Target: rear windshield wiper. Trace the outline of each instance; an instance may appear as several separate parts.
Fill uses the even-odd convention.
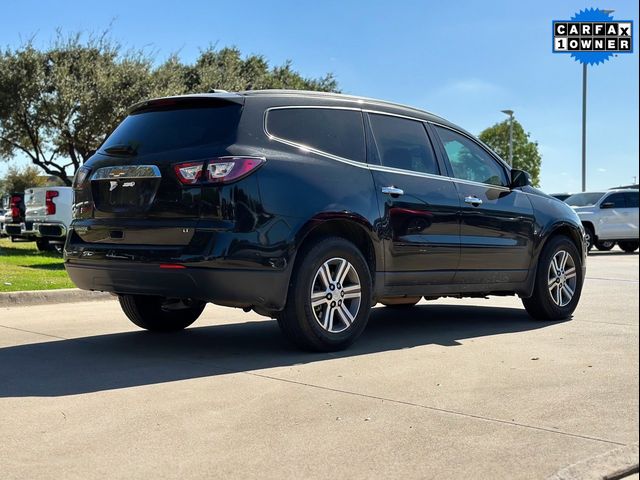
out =
[[[103,151],[108,154],[119,155],[133,156],[137,154],[137,149],[127,144],[116,144],[103,149]]]

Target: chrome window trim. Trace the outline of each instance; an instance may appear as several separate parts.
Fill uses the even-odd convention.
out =
[[[146,178],[161,178],[161,173],[159,169],[156,165],[124,165],[122,166],[113,166],[101,167],[94,172],[91,177],[91,181],[109,180],[113,179]],[[151,171],[146,174],[137,175],[133,172],[137,169],[147,169]],[[124,175],[113,175],[112,171],[123,171]],[[127,171],[131,171],[131,173],[127,173]]]
[[[263,117],[263,130],[268,139],[309,152],[343,163],[360,168],[378,171],[432,179],[450,181],[458,183],[484,187],[497,190],[508,191],[513,191],[508,187],[483,183],[442,175],[431,174],[371,164],[364,162],[360,162],[335,155],[301,144],[278,137],[269,132],[267,126],[267,121],[268,113],[273,110],[300,108],[331,109],[357,111],[364,113],[379,114],[398,117],[423,123],[430,123],[434,125],[441,126],[466,137],[474,141],[469,135],[456,129],[440,123],[414,117],[393,113],[361,108],[336,106],[302,105],[293,105],[289,106],[282,106],[270,107],[265,110]]]

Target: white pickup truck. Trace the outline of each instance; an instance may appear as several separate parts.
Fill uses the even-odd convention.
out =
[[[585,229],[585,234],[589,249],[594,245],[601,250],[610,250],[617,242],[621,249],[627,252],[633,252],[639,248],[639,189],[616,189],[603,192],[585,192],[572,195],[565,200],[577,213]]]
[[[73,191],[71,187],[36,187],[26,189],[24,199],[26,208],[25,215],[25,221],[21,226],[22,233],[35,237],[38,249],[42,251],[54,250],[61,251],[65,241],[67,232],[72,219]]]

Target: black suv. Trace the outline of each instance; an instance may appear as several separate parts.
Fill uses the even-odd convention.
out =
[[[75,177],[74,219],[65,247],[65,266],[79,288],[116,293],[129,320],[146,330],[181,330],[197,320],[207,302],[246,309],[277,319],[285,336],[301,347],[314,350],[334,350],[346,347],[364,330],[372,306],[377,302],[394,307],[415,305],[421,297],[520,295],[528,312],[536,319],[557,320],[569,317],[578,304],[585,272],[584,230],[571,207],[531,187],[527,173],[512,169],[476,138],[446,120],[421,110],[381,101],[335,94],[276,90],[192,95],[157,99],[138,103]]]

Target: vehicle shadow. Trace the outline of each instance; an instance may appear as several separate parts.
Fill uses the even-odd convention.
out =
[[[173,381],[316,362],[343,357],[350,357],[432,344],[455,347],[461,340],[485,336],[534,330],[553,324],[531,320],[523,309],[471,306],[425,305],[405,310],[386,308],[373,309],[368,327],[358,341],[346,351],[326,354],[300,352],[287,344],[281,336],[275,321],[270,320],[192,328],[173,334],[154,334],[142,331],[112,334],[13,346],[0,349],[0,397],[61,396],[169,382]]]
[[[625,252],[620,250],[606,251],[597,251],[591,250],[588,255],[591,256],[625,256],[638,255],[638,251],[632,252]]]
[[[61,271],[65,269],[64,264],[61,262],[57,264],[41,264],[23,265],[19,265],[26,268],[35,269],[54,271]]]

